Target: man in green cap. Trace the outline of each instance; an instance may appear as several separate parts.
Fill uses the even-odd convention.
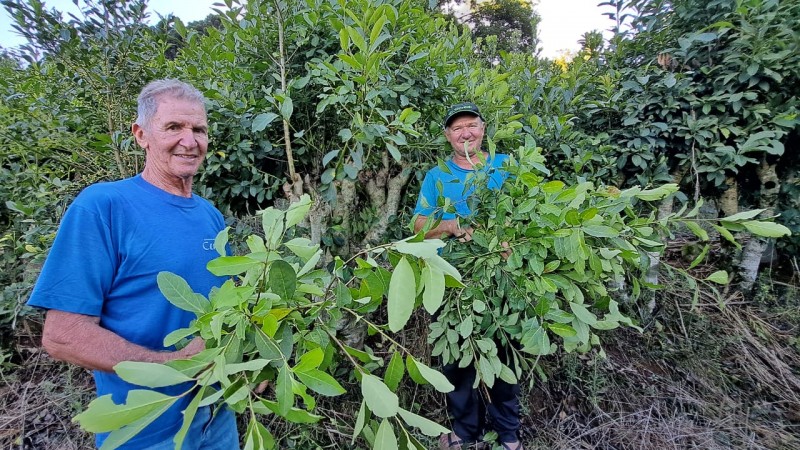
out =
[[[468,186],[468,176],[478,170],[487,172],[489,189],[499,189],[509,174],[501,168],[509,156],[496,153],[493,158],[481,147],[485,131],[485,123],[478,106],[470,102],[462,102],[449,107],[444,119],[444,134],[452,149],[452,156],[444,163],[448,172],[437,166],[428,171],[423,181],[415,210],[415,228],[417,232],[423,229],[430,218],[442,220],[439,224],[425,233],[426,238],[456,238],[463,242],[471,240],[473,229],[468,224],[472,212],[466,199],[475,191],[475,186]],[[461,450],[477,443],[483,434],[483,426],[487,412],[492,426],[497,433],[504,449],[509,450],[519,450],[523,448],[518,438],[520,423],[519,417],[518,384],[510,384],[498,379],[488,391],[488,399],[473,387],[476,375],[473,365],[460,369],[457,364],[447,364],[442,371],[455,387],[454,391],[447,394],[448,409],[453,419],[453,432],[440,436],[439,445],[442,450]],[[454,207],[454,212],[443,211],[436,206],[439,196],[447,198]]]

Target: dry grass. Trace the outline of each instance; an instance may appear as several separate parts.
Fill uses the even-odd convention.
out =
[[[93,397],[94,389],[91,374],[87,371],[55,362],[47,355],[37,348],[25,348],[19,353],[24,357],[13,372],[3,371],[3,385],[0,389],[0,448],[19,450],[82,450],[94,447],[94,437],[71,422],[71,417],[78,413]]]

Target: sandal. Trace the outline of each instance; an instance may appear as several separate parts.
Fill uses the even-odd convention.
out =
[[[505,450],[524,450],[524,449],[520,441],[514,441],[516,442],[501,443],[502,448]]]
[[[462,450],[462,446],[465,442],[460,438],[453,432],[449,433],[440,435],[439,440],[439,448],[442,450]]]

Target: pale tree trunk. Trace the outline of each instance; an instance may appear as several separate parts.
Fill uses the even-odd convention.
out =
[[[661,264],[659,252],[647,252],[649,260],[649,265],[645,280],[649,283],[654,284],[658,284],[659,280],[659,272]],[[658,212],[658,219],[661,220],[673,213],[674,200],[671,196],[661,201],[659,205]],[[677,184],[680,184],[689,169],[687,165],[677,167],[672,173],[672,181]],[[648,303],[648,310],[651,314],[656,307],[654,295]]]
[[[312,246],[320,243],[322,235],[327,231],[327,224],[331,209],[328,203],[321,200],[316,188],[307,174],[303,180],[298,173],[294,173],[293,182],[286,182],[283,186],[283,190],[284,194],[290,203],[298,202],[303,193],[308,193],[311,198],[313,203],[307,216],[299,225],[310,229]]]
[[[755,236],[751,236],[743,248],[739,262],[738,268],[740,279],[740,288],[745,292],[751,291],[756,281],[760,264],[764,253],[767,247],[767,239]],[[766,157],[762,157],[761,163],[757,170],[757,174],[761,183],[759,202],[759,207],[766,210],[762,213],[766,216],[772,216],[774,212],[780,190],[780,181],[776,172],[776,164],[767,164]]]
[[[735,176],[728,176],[725,181],[727,188],[722,194],[719,199],[719,208],[722,213],[721,217],[729,216],[738,213],[738,185]]]
[[[660,264],[660,252],[647,252],[650,262],[648,271],[645,278],[647,282],[654,284],[658,284],[658,275]],[[673,213],[674,199],[670,196],[660,202],[658,210],[658,219],[661,220]],[[673,183],[680,184],[688,170],[688,166],[680,166],[671,173]]]
[[[390,176],[388,153],[384,153],[384,167],[376,173],[374,177],[366,180],[366,187],[370,203],[377,215],[377,220],[370,229],[361,243],[362,248],[379,243],[386,232],[391,218],[397,215],[402,197],[403,190],[410,180],[411,172],[410,167],[404,165],[399,173],[394,176]]]
[[[335,220],[334,223],[339,222],[344,232],[344,243],[338,248],[337,252],[340,256],[351,257],[351,246],[350,238],[352,235],[352,219],[356,206],[356,185],[354,181],[349,179],[345,179],[336,183],[337,189],[337,197],[335,206],[331,209],[332,215]]]

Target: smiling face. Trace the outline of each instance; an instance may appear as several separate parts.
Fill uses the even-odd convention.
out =
[[[158,99],[158,106],[155,114],[149,122],[142,125],[134,124],[132,130],[138,144],[146,151],[146,163],[142,175],[145,180],[158,187],[173,194],[187,197],[191,196],[192,177],[196,174],[206,155],[208,147],[208,125],[203,104],[192,100],[179,99],[166,94]]]
[[[485,127],[483,122],[479,117],[467,114],[464,114],[453,119],[445,130],[445,137],[453,148],[454,154],[453,159],[458,164],[463,161],[471,160],[477,163],[475,156],[480,149],[482,142]]]

